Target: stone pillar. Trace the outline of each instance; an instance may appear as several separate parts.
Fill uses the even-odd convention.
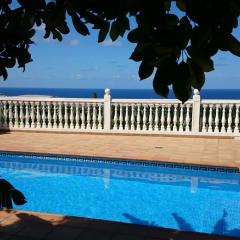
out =
[[[110,89],[105,89],[104,100],[104,130],[110,130],[111,128],[111,93]]]
[[[200,113],[200,109],[201,99],[199,94],[199,90],[198,89],[194,89],[193,101],[192,116],[192,132],[197,132],[195,133],[199,132]]]

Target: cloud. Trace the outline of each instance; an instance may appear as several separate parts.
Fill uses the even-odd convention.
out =
[[[139,76],[135,74],[132,74],[131,77],[133,79],[139,79]]]
[[[115,79],[120,79],[121,76],[119,75],[113,75],[112,78]]]
[[[76,76],[75,76],[77,80],[82,79],[83,78],[81,74],[76,74]]]
[[[118,47],[122,46],[122,43],[119,41],[114,41],[114,42],[110,39],[106,40],[104,42],[100,43],[102,45],[108,47]]]
[[[75,39],[71,39],[70,41],[69,39],[69,45],[71,46],[75,46],[79,45],[79,40]]]

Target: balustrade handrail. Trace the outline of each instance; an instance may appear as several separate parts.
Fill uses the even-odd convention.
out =
[[[205,99],[200,101],[202,102],[200,103],[205,104],[240,104],[240,100],[226,99],[217,99],[219,100],[211,99]]]
[[[112,103],[124,103],[124,104],[128,103],[133,104],[133,103],[142,104],[182,104],[182,102],[178,100],[174,99],[112,99]],[[191,104],[192,102],[192,100],[190,100],[185,103],[186,104]]]
[[[240,136],[240,99],[236,100],[214,99],[201,99],[198,91],[194,90],[193,98],[183,104],[179,100],[173,99],[112,99],[109,89],[106,88],[104,98],[64,98],[45,96],[0,96],[0,129],[51,131],[101,131],[119,133],[125,132],[134,133],[154,133],[158,134],[163,133],[186,134],[195,134]]]
[[[49,97],[24,97],[16,96],[18,97],[12,96],[7,96],[5,97],[0,97],[0,101],[11,101],[28,102],[62,102],[77,103],[81,102],[88,103],[103,103],[104,101],[104,99],[88,98],[67,98]]]

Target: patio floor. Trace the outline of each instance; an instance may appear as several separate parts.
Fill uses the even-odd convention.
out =
[[[235,167],[240,168],[240,138],[226,137],[213,137],[169,136],[117,135],[90,134],[48,133],[24,132],[1,132],[1,139],[0,150],[49,153],[68,154],[87,156],[107,157],[133,159],[151,160],[171,162],[186,163]]]
[[[186,163],[223,166],[236,167],[240,168],[240,139],[227,137],[225,138],[202,137],[152,136],[145,136],[85,134],[40,133],[32,132],[0,132],[1,141],[0,150],[10,151],[38,152],[92,156],[151,160]],[[3,210],[0,213],[0,240],[14,240],[18,239],[31,240],[39,239],[46,240],[59,240],[63,239],[72,240],[155,240],[209,240],[240,239],[238,238],[224,237],[211,235],[179,231],[175,230],[112,222],[47,214],[19,211],[12,211],[8,212]]]

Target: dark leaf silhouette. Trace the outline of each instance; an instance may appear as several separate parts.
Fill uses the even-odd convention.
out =
[[[26,203],[26,200],[24,196],[19,190],[15,189],[13,185],[4,179],[0,179],[0,209],[3,208],[7,208],[11,209],[13,207],[12,202],[12,201],[17,205],[22,205]]]

